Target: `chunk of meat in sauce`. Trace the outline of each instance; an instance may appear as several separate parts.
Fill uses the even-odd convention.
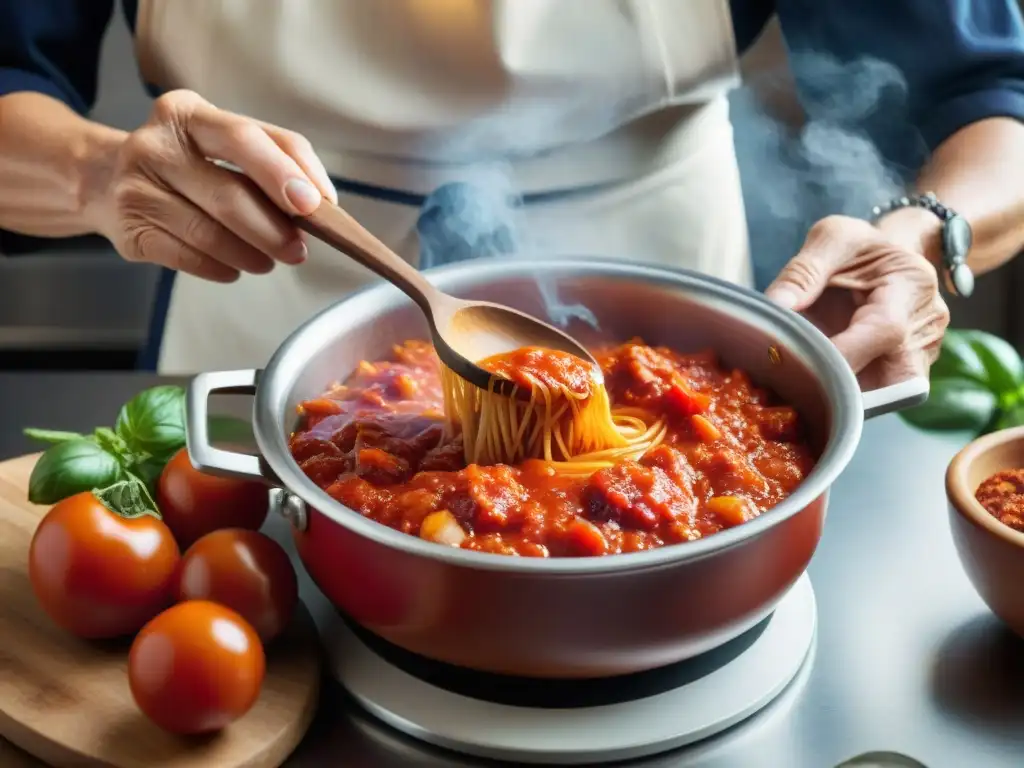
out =
[[[335,461],[336,466],[347,466],[346,471],[353,471],[375,484],[402,483],[423,468],[428,457],[432,458],[444,442],[444,427],[433,419],[413,414],[369,414],[355,420],[336,420],[332,417],[330,424],[325,420],[314,431],[292,439],[292,452],[300,462],[316,446],[320,446],[323,453],[343,458],[345,462]],[[438,462],[432,459],[431,466],[436,467]]]
[[[500,530],[516,526],[521,520],[522,506],[527,497],[526,491],[517,478],[517,470],[506,465],[483,466],[471,465],[457,475],[454,487],[444,495],[444,504],[460,523],[470,530],[483,532]]]
[[[455,472],[465,467],[465,454],[462,436],[460,435],[453,440],[441,443],[426,453],[419,465],[420,471],[432,471]]]
[[[356,423],[352,443],[352,449],[358,451],[368,448],[375,448],[403,459],[413,467],[418,467],[424,456],[431,450],[440,444],[444,437],[444,429],[443,425],[431,419],[413,415],[390,415],[386,418],[366,419]]]
[[[332,455],[326,453],[312,456],[300,463],[300,468],[312,481],[321,487],[325,487],[333,482],[338,478],[354,471],[354,460],[351,455],[343,454]]]
[[[698,390],[693,379],[686,374],[684,366],[678,365],[667,355],[656,349],[636,344],[623,345],[617,353],[605,358],[603,363],[608,372],[605,377],[611,390],[621,394],[622,402],[644,408],[658,410],[663,409],[670,414],[685,417],[706,412],[710,408],[711,398],[705,393]]]
[[[410,466],[409,461],[378,448],[369,447],[360,449],[356,455],[356,471],[358,475],[376,484],[399,483],[410,475]]]
[[[691,524],[697,509],[697,501],[685,477],[681,475],[673,476],[656,462],[646,464],[634,461],[624,461],[616,465],[600,470],[591,477],[583,494],[586,516],[592,521],[612,521],[624,528],[652,530],[667,522],[685,525]]]
[[[715,495],[742,495],[756,500],[769,498],[771,494],[771,487],[767,479],[738,448],[727,445],[717,445],[713,447],[700,446],[691,453],[695,468],[705,475]]]
[[[310,433],[294,434],[290,441],[290,451],[302,470],[313,482],[322,487],[330,484],[338,477],[352,471],[354,464],[351,456],[343,453],[332,442],[317,437]]]
[[[1024,532],[1024,469],[1011,469],[998,472],[983,481],[975,493],[976,499],[988,512],[1005,525],[1018,531]]]
[[[677,371],[669,358],[652,348],[636,344],[626,344],[615,351],[604,356],[602,364],[606,372],[605,377],[608,386],[615,391],[623,393],[623,401],[642,407],[659,402]]]

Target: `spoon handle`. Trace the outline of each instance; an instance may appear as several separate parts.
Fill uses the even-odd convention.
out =
[[[324,199],[314,212],[306,216],[299,216],[294,219],[297,226],[318,239],[339,250],[397,287],[427,311],[438,292],[419,271],[395,253],[368,231],[343,209]]]

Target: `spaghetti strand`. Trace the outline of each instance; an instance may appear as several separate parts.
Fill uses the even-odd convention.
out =
[[[589,474],[627,459],[637,459],[664,439],[667,429],[663,419],[635,407],[613,406],[599,370],[584,360],[556,351],[527,348],[479,362],[484,368],[495,373],[486,391],[475,387],[442,365],[441,380],[448,428],[453,435],[462,432],[466,464],[514,464],[526,459],[538,459],[548,463],[559,472],[574,475]],[[510,397],[496,392],[498,378],[512,378],[516,385]]]

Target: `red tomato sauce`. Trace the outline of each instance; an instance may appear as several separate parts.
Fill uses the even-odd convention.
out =
[[[975,497],[986,510],[1002,523],[1020,532],[1024,532],[1024,469],[1011,469],[998,472],[986,479],[976,491]]]
[[[639,551],[696,540],[750,520],[789,496],[813,467],[817,457],[804,436],[798,414],[766,390],[755,386],[744,372],[723,367],[713,353],[686,354],[633,342],[596,352],[612,403],[641,407],[668,420],[666,439],[637,461],[626,461],[584,477],[559,475],[545,462],[530,461],[518,466],[465,466],[461,437],[446,435],[438,361],[429,343],[412,340],[396,347],[391,360],[361,364],[348,381],[299,406],[303,425],[290,438],[291,453],[304,472],[333,498],[371,519],[405,533],[452,546],[498,554],[543,557],[590,556]]]
[[[525,347],[509,353],[494,356],[480,362],[480,366],[486,370],[512,381],[527,390],[531,389],[534,381],[539,381],[551,389],[564,388],[581,397],[589,397],[600,382],[599,374],[591,363],[569,353],[534,347]]]

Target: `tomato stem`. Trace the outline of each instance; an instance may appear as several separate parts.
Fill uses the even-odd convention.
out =
[[[161,515],[146,485],[134,475],[130,475],[128,479],[117,482],[112,485],[102,489],[94,489],[93,494],[101,503],[117,515],[126,518],[136,518],[148,515],[161,520]]]

